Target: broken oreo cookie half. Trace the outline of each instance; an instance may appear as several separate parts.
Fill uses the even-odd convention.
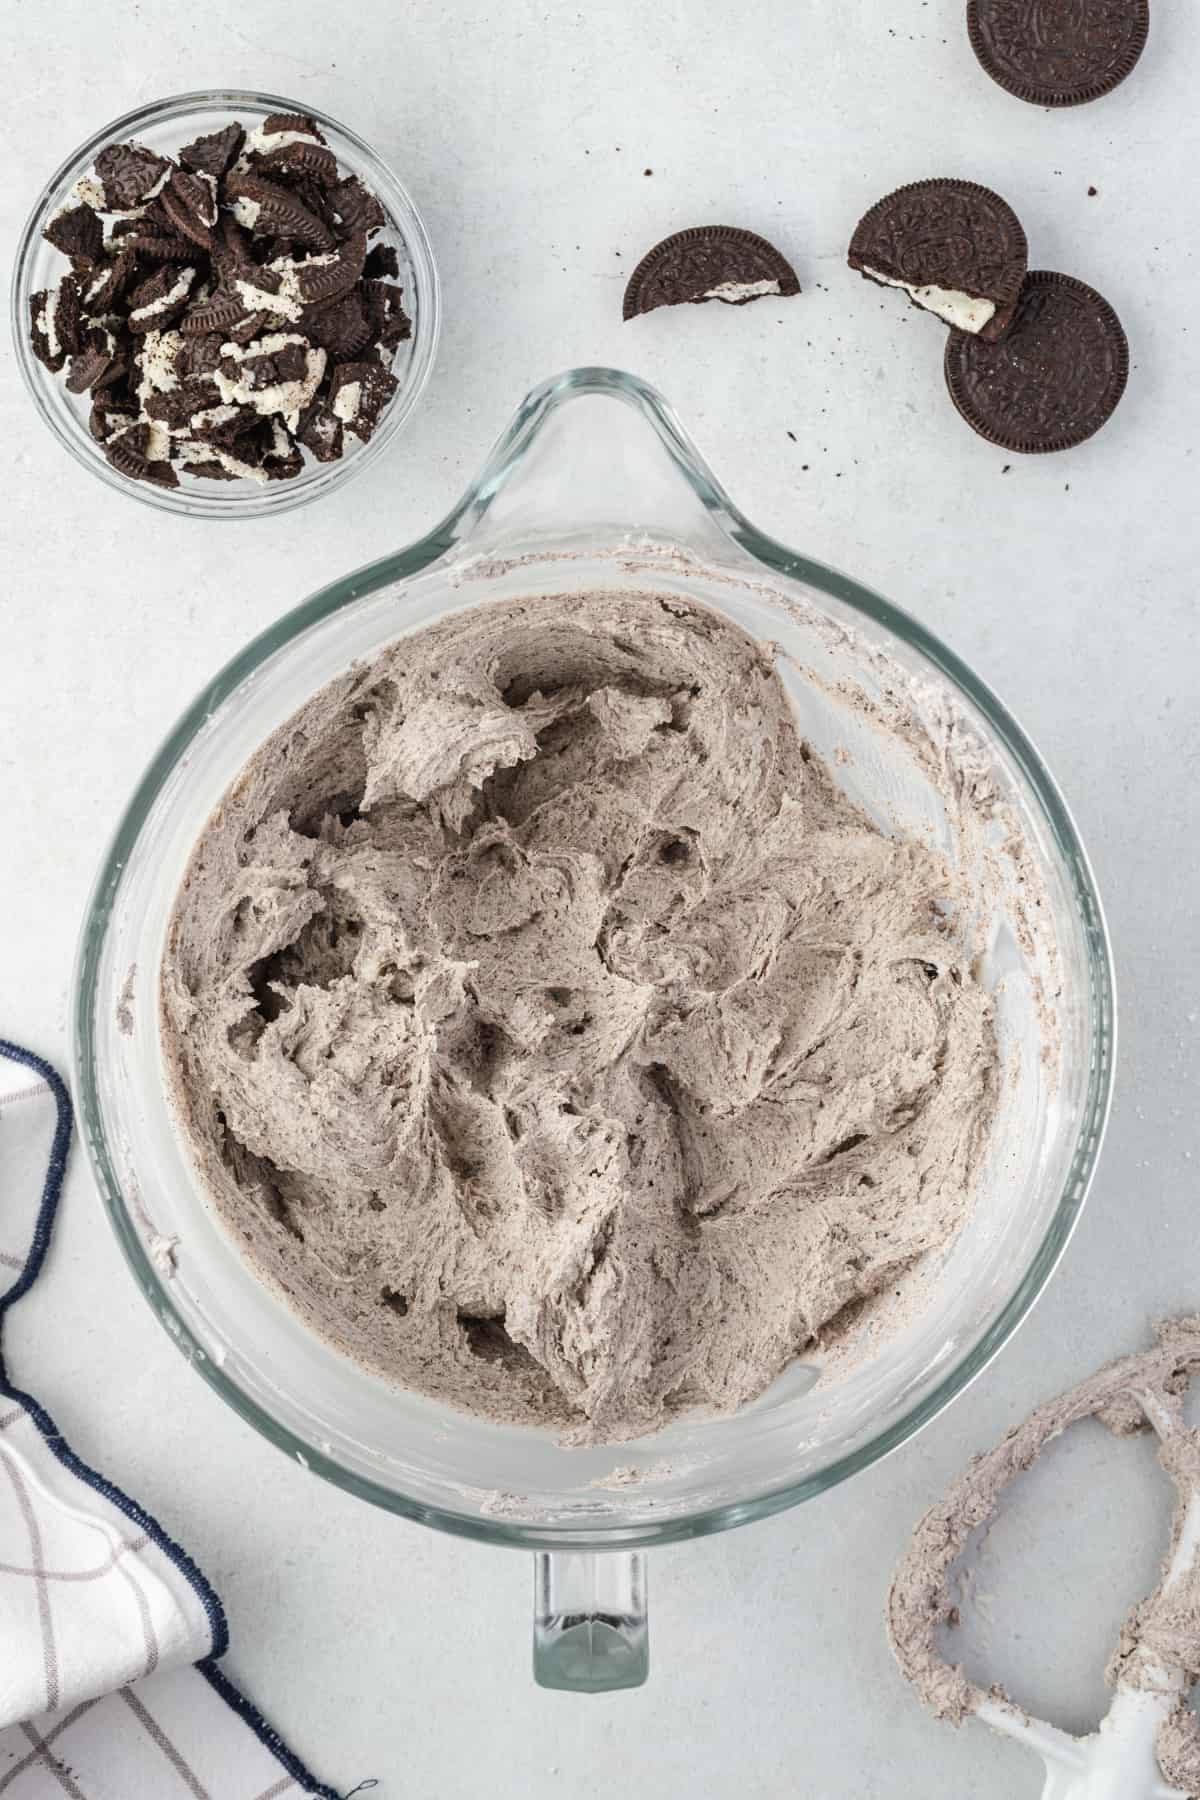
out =
[[[42,235],[70,264],[58,281],[30,298],[29,339],[35,358],[91,407],[87,426],[113,468],[131,480],[177,488],[182,473],[199,479],[264,483],[293,479],[311,459],[329,463],[371,439],[399,386],[391,364],[410,332],[395,245],[374,241],[389,223],[383,205],[358,175],[343,168],[316,121],[299,112],[270,114],[250,132],[236,119],[166,155],[135,141],[107,145]]]
[[[907,185],[884,197],[868,210],[855,229],[847,256],[851,267],[875,283],[905,291],[914,305],[931,312],[953,328],[988,338],[1000,338],[1011,322],[1027,269],[1026,235],[1013,209],[994,191],[969,181],[939,177]]]
[[[790,264],[770,242],[749,230],[717,224],[686,229],[662,241],[643,258],[629,278],[624,297],[623,316],[627,320],[665,305],[694,304],[714,300],[737,306],[769,296],[790,297],[800,293],[800,284]]]

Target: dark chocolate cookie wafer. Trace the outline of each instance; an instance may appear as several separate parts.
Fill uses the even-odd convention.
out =
[[[1011,327],[1002,341],[991,343],[958,331],[950,334],[945,353],[946,381],[958,411],[979,434],[1009,451],[1040,454],[1074,447],[1095,433],[1109,419],[1123,394],[1128,372],[1128,344],[1117,315],[1105,299],[1080,280],[1054,272],[1040,271],[1027,275]]]
[[[793,296],[801,291],[795,271],[776,248],[757,234],[735,227],[718,225],[686,229],[662,241],[643,258],[630,277],[624,296],[623,317],[627,320],[661,306],[718,300],[735,306],[768,296]]]
[[[969,0],[967,20],[971,44],[983,68],[999,85],[1022,100],[1052,108],[1080,104],[1107,94],[1129,75],[1142,53],[1149,31],[1149,0],[1008,0]]]
[[[54,217],[43,230],[43,237],[63,254],[69,257],[77,268],[82,265],[91,266],[99,257],[102,251],[103,235],[100,219],[91,208],[81,205],[66,208]]]
[[[939,178],[909,184],[880,199],[861,219],[850,242],[849,265],[876,283],[906,290],[913,304],[931,312],[955,328],[991,338],[1002,336],[1012,319],[1027,267],[1027,242],[1021,223],[1008,203],[990,189],[966,180]]]

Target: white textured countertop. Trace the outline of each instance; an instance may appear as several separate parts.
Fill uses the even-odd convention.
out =
[[[69,461],[34,418],[9,353],[0,368],[4,493],[0,516],[0,1031],[65,1064],[69,977],[77,925],[98,856],[133,783],[175,715],[233,651],[312,588],[422,533],[454,499],[530,384],[576,362],[624,364],[661,387],[740,504],[762,528],[878,587],[941,633],[1013,707],[1058,775],[1092,851],[1117,951],[1122,1015],[1117,1105],[1090,1206],[1058,1277],[1017,1339],[952,1411],[891,1459],[798,1512],[651,1558],[653,1677],[640,1693],[589,1700],[537,1691],[528,1672],[529,1559],[444,1538],[375,1512],[311,1478],[243,1426],[187,1368],[132,1286],[77,1153],[51,1266],[11,1324],[13,1373],[47,1403],[80,1452],[125,1484],[192,1550],[226,1599],[234,1638],[227,1665],[323,1776],[342,1788],[376,1775],[379,1799],[570,1796],[1012,1800],[1039,1792],[1038,1767],[976,1726],[957,1734],[924,1718],[890,1664],[880,1618],[888,1576],[910,1526],[966,1458],[1047,1394],[1142,1341],[1155,1315],[1200,1307],[1200,908],[1200,650],[1194,570],[1200,555],[1200,331],[1196,311],[1200,58],[1192,9],[1158,0],[1144,61],[1113,97],[1060,115],[1021,105],[985,79],[966,44],[962,0],[748,0],[740,8],[602,0],[586,8],[428,0],[335,9],[305,0],[122,10],[64,1],[0,16],[7,102],[0,198],[8,257],[28,203],[52,166],[104,120],[148,99],[201,85],[261,87],[320,105],[380,147],[424,210],[446,287],[443,352],[425,401],[401,442],[347,491],[277,522],[210,527],[122,502]],[[1022,461],[986,446],[959,421],[941,385],[942,329],[847,273],[843,247],[864,207],[903,180],[957,174],[1000,188],[1024,219],[1033,264],[1083,276],[1113,301],[1133,346],[1130,388],[1113,423],[1076,453]],[[1066,1447],[1027,1486],[985,1553],[972,1663],[1077,1730],[1102,1708],[1101,1671],[1123,1610],[1149,1583],[1165,1508],[1148,1449],[1111,1444],[1098,1429]],[[793,259],[805,291],[793,302],[675,310],[621,325],[624,273],[666,232],[715,219],[766,232]],[[1045,1631],[1035,1628],[1036,1596],[1054,1595]]]

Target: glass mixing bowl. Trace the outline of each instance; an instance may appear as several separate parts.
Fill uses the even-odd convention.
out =
[[[212,519],[252,518],[291,510],[339,486],[382,454],[419,401],[434,365],[440,326],[440,295],[436,267],[424,224],[406,190],[380,157],[351,130],[308,104],[274,95],[236,89],[176,95],[131,112],[103,127],[65,161],[38,196],[22,234],[14,266],[11,294],[12,336],[24,380],[40,416],[75,459],[119,492],[169,511]],[[306,455],[304,470],[293,479],[260,486],[249,480],[215,482],[182,473],[176,490],[131,480],[112,468],[88,428],[91,395],[73,396],[65,387],[65,373],[53,374],[34,357],[30,343],[30,296],[56,283],[71,265],[41,234],[46,223],[71,200],[75,181],[90,173],[97,155],[106,145],[134,138],[163,155],[176,156],[180,146],[237,118],[250,131],[272,113],[303,114],[316,121],[343,170],[358,175],[380,200],[387,222],[371,242],[395,247],[412,336],[400,346],[391,367],[399,385],[368,444],[348,436],[349,449],[337,462],[321,464]]]
[[[426,538],[320,591],[263,634],[212,680],[154,758],[107,852],[84,924],[75,981],[74,1078],[83,1135],[105,1205],[139,1286],[192,1365],[249,1422],[304,1465],[363,1499],[453,1533],[536,1550],[535,1669],[543,1684],[592,1689],[636,1684],[646,1670],[644,1547],[750,1522],[826,1490],[905,1441],[962,1390],[1010,1335],[1052,1273],[1075,1224],[1095,1165],[1110,1098],[1114,1041],[1114,983],[1102,912],[1084,851],[1062,798],[1029,740],[985,685],[916,621],[854,582],[757,533],[732,504],[656,392],[626,374],[593,368],[562,375],[529,395],[463,501]],[[389,1386],[329,1349],[249,1270],[206,1200],[166,1103],[157,1020],[158,972],[167,919],[190,849],[215,804],[261,740],[348,663],[450,611],[520,594],[579,592],[595,586],[697,597],[777,646],[808,737],[849,792],[881,822],[926,834],[954,853],[929,766],[892,731],[883,741],[871,719],[902,713],[910,742],[973,781],[984,767],[1001,807],[985,851],[1000,875],[982,973],[994,992],[1005,1083],[988,1163],[963,1232],[908,1285],[920,1301],[885,1330],[872,1314],[829,1366],[798,1362],[759,1401],[730,1417],[681,1417],[652,1437],[613,1447],[564,1448],[549,1433],[490,1424]],[[1057,1012],[1057,1048],[1045,1024],[1047,1004]]]

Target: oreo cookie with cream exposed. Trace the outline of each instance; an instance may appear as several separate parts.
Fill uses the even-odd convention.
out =
[[[322,464],[339,460],[344,452],[344,427],[342,421],[333,412],[327,400],[322,399],[311,403],[300,416],[296,433],[298,441]]]
[[[136,402],[126,396],[115,395],[105,389],[93,396],[93,402],[89,416],[89,431],[94,440],[102,444],[119,431],[127,429],[136,423]]]
[[[81,298],[84,309],[92,317],[108,314],[134,274],[137,259],[131,250],[119,250],[116,255],[107,255],[94,265],[85,279]]]
[[[329,406],[332,413],[342,424],[345,430],[356,436],[364,443],[369,442],[388,403],[396,391],[398,384],[395,377],[379,363],[363,360],[340,363],[335,367],[329,394]]]
[[[156,219],[144,214],[138,218],[120,221],[113,229],[109,242],[110,249],[129,252],[143,262],[185,262],[195,257],[197,246],[167,222],[165,218]]]
[[[875,283],[905,291],[914,305],[933,313],[955,329],[994,338],[1002,336],[1012,318],[1028,265],[1025,232],[1011,207],[989,188],[967,181],[940,177],[907,185],[880,199],[861,219],[852,237],[848,259],[850,266]]]
[[[116,432],[105,440],[104,451],[106,459],[113,468],[130,479],[150,482],[163,487],[178,488],[178,476],[170,461],[149,454],[153,442],[151,425],[141,421],[125,429]]]
[[[164,329],[184,313],[196,275],[196,269],[190,265],[180,266],[170,263],[162,266],[149,278],[132,291],[129,296],[128,329],[135,334]]]
[[[393,350],[410,337],[412,329],[411,322],[403,306],[403,290],[399,285],[383,280],[364,280],[359,288],[364,311],[372,331],[382,349]]]
[[[368,234],[386,223],[386,216],[377,196],[369,191],[358,176],[349,176],[329,189],[329,199],[338,221],[339,236],[350,237],[361,233]]]
[[[206,173],[186,170],[175,170],[157,202],[173,230],[206,250],[211,246],[213,232],[218,220],[219,209],[216,178]]]
[[[257,236],[284,238],[322,252],[334,249],[334,240],[324,222],[311,212],[285,187],[254,174],[248,173],[226,177],[225,193],[240,224]]]
[[[367,248],[365,233],[354,233],[333,253],[308,259],[297,265],[297,286],[306,306],[321,306],[345,293],[359,281],[363,269]]]
[[[969,40],[982,67],[998,84],[1019,99],[1044,107],[1064,107],[1089,102],[1109,93],[1130,75],[1147,43],[1150,0],[986,0],[968,0],[967,21]]]
[[[105,211],[131,212],[148,204],[165,186],[172,166],[168,159],[140,144],[131,142],[109,145],[100,152],[95,161],[95,175],[102,191]]]
[[[1055,272],[1039,271],[1027,275],[1010,328],[1001,341],[987,342],[956,331],[949,336],[945,354],[945,372],[950,394],[959,412],[980,435],[1007,450],[1024,454],[1055,452],[1075,447],[1090,437],[1110,418],[1124,392],[1129,368],[1128,341],[1112,306],[1084,282]]]
[[[624,295],[623,316],[626,321],[664,305],[693,304],[713,300],[739,306],[767,296],[788,297],[800,293],[800,285],[790,264],[772,244],[756,234],[736,227],[720,225],[691,228],[677,233],[657,245],[638,264],[629,279]]]
[[[241,321],[247,317],[247,308],[239,295],[220,288],[185,311],[180,321],[180,329],[185,336],[207,337],[215,333],[224,336]]]
[[[61,372],[69,357],[78,353],[82,346],[81,332],[83,320],[78,281],[74,274],[62,277],[55,287],[35,293],[30,298],[31,346],[37,359],[53,373]]]
[[[66,384],[68,391],[77,394],[88,392],[103,384],[106,376],[110,376],[114,366],[120,359],[119,349],[113,333],[93,329],[82,347],[72,358]]]
[[[298,141],[290,140],[282,142],[275,148],[258,153],[253,160],[253,171],[273,181],[298,176],[306,177],[320,187],[329,187],[338,180],[338,163],[334,152],[325,145],[305,138]]]

